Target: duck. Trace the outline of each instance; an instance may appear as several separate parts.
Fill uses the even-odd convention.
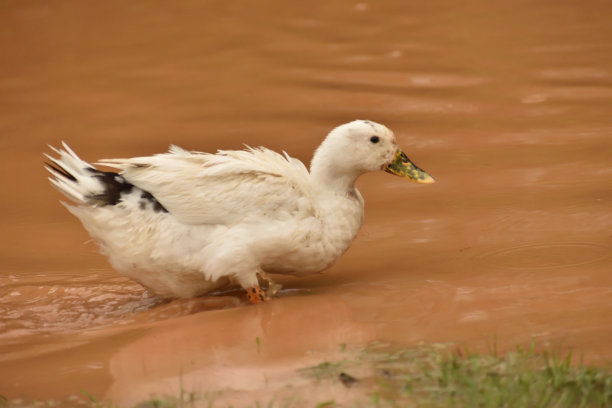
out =
[[[297,158],[262,147],[239,150],[219,150],[215,153],[190,151],[171,145],[168,152],[150,156],[119,159],[105,159],[93,164],[84,161],[63,141],[59,149],[49,146],[56,155],[45,154],[50,183],[74,204],[61,203],[79,220],[115,270],[139,283],[150,292],[163,298],[184,298],[200,296],[236,285],[245,290],[248,301],[258,303],[271,299],[258,280],[273,274],[304,276],[322,271],[334,264],[349,247],[362,225],[364,214],[364,199],[355,186],[356,180],[365,173],[380,170],[419,183],[434,183],[434,178],[413,163],[399,147],[394,133],[384,125],[368,120],[355,120],[332,129],[314,153],[309,169]],[[93,165],[107,166],[115,171],[102,171]]]

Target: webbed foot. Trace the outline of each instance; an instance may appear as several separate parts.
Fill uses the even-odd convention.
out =
[[[252,304],[261,303],[269,300],[269,297],[267,296],[265,291],[261,289],[259,285],[250,288],[246,288],[247,298]]]

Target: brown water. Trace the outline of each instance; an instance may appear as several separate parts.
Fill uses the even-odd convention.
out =
[[[0,394],[12,398],[67,398],[81,389],[125,405],[158,393],[177,392],[180,377],[185,388],[226,391],[234,403],[270,398],[299,368],[333,357],[343,343],[359,347],[378,339],[407,347],[421,342],[460,342],[477,349],[508,348],[535,339],[540,346],[583,354],[588,361],[607,365],[612,357],[612,6],[608,1],[384,2],[323,2],[319,5],[279,2],[142,2],[14,1],[0,4],[0,135],[2,188],[0,254]],[[75,219],[58,203],[59,195],[47,184],[41,152],[65,139],[87,160],[162,152],[170,143],[205,151],[261,144],[306,160],[330,128],[356,118],[369,118],[394,129],[405,152],[439,181],[433,185],[416,185],[383,173],[366,175],[357,183],[366,200],[366,222],[352,248],[331,270],[302,280],[281,279],[286,289],[279,298],[261,306],[248,306],[238,294],[163,303],[112,270]]]

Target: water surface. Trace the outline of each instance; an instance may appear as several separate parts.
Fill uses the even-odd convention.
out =
[[[180,376],[185,386],[205,390],[230,389],[235,402],[269,398],[299,368],[333,357],[342,344],[361,346],[376,340],[408,346],[424,342],[460,342],[476,349],[509,348],[535,340],[540,346],[583,354],[588,361],[606,365],[612,356],[612,114],[612,6],[606,1],[525,1],[349,2],[289,4],[272,0],[250,4],[239,2],[88,2],[5,1],[0,7],[0,134],[2,187],[0,253],[0,394],[13,398],[66,400],[81,389],[126,405],[155,393],[176,392]],[[46,145],[66,140],[85,160],[159,153],[171,143],[202,151],[264,145],[307,161],[330,128],[357,118],[376,120],[392,128],[409,157],[437,178],[436,185],[417,185],[383,173],[366,175],[357,183],[366,201],[366,223],[352,247],[332,269],[305,279],[280,279],[288,291],[265,305],[250,307],[238,293],[163,303],[111,269],[79,224],[60,204],[41,165]]]

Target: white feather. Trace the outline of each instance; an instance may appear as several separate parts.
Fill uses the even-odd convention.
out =
[[[54,177],[49,179],[53,186],[69,198],[81,204],[86,203],[86,197],[102,193],[104,188],[100,181],[92,177],[92,172],[93,166],[79,158],[73,150],[64,142],[62,142],[63,149],[59,149],[49,146],[55,153],[59,155],[59,158],[55,158],[47,154],[43,155],[58,167],[62,169],[72,176],[76,180],[72,180],[48,168],[47,169]]]
[[[312,195],[308,171],[302,163],[296,160],[292,161],[270,150],[263,148],[250,148],[244,151],[228,151],[222,150],[215,154],[184,151],[173,146],[169,153],[146,157],[123,159],[101,160],[102,164],[109,165],[122,170],[121,175],[131,183],[154,195],[176,218],[182,222],[193,224],[213,224],[234,225],[241,222],[266,222],[266,220],[293,215],[298,217],[301,212],[314,212],[310,199]]]

